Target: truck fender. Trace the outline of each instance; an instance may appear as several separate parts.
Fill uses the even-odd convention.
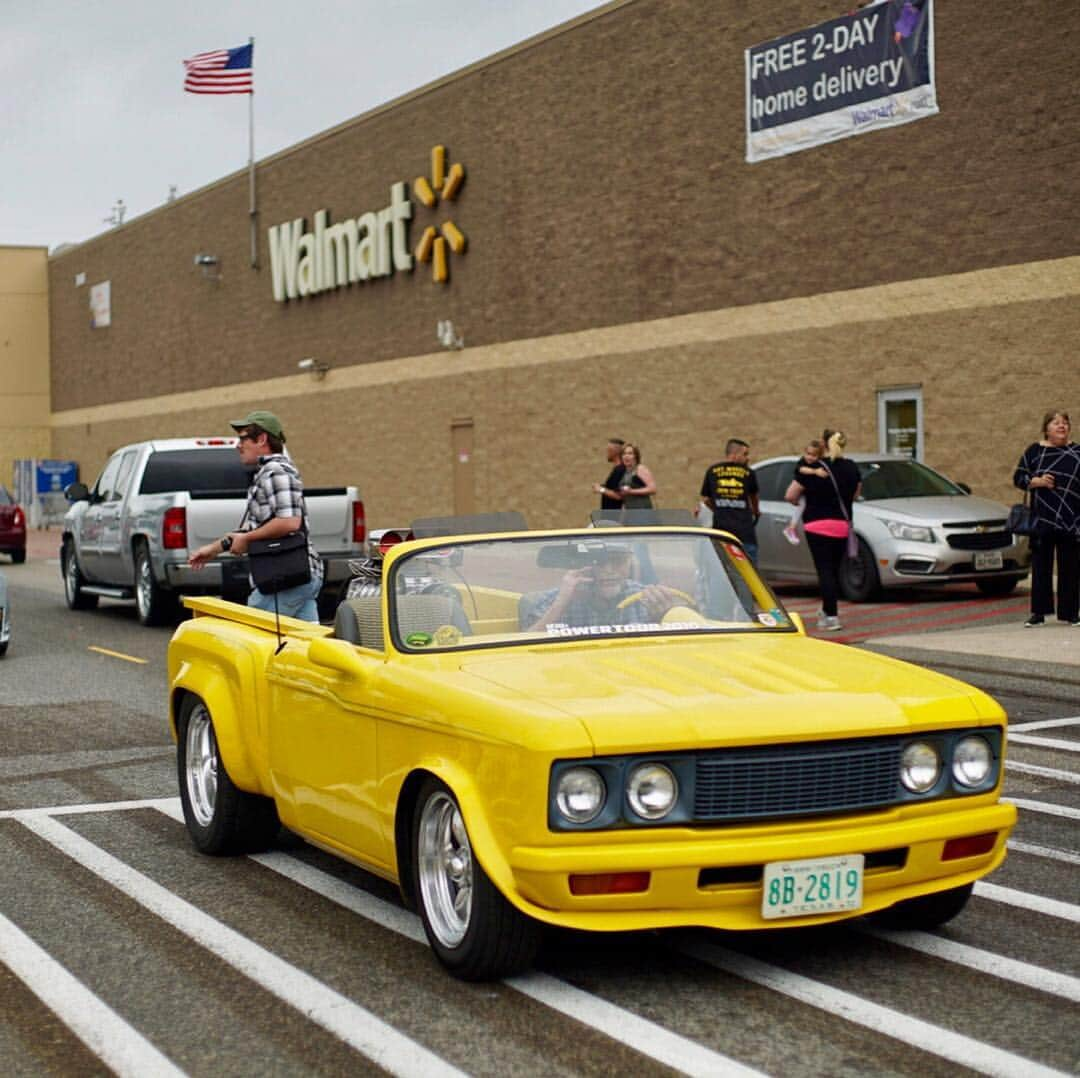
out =
[[[234,784],[242,790],[267,796],[272,795],[265,787],[243,735],[240,699],[235,691],[240,687],[231,683],[220,668],[196,667],[185,662],[180,668],[170,690],[169,722],[174,741],[178,738],[177,724],[184,697],[189,694],[199,697],[210,711],[221,760]]]
[[[428,761],[421,761],[409,775],[399,791],[395,819],[395,846],[399,885],[406,902],[411,909],[415,902],[414,852],[412,848],[412,825],[421,786],[426,778],[431,776],[444,783],[455,796],[464,819],[473,854],[498,890],[510,903],[526,914],[534,915],[534,911],[517,892],[509,863],[496,838],[482,800],[469,772],[451,760],[441,757]]]

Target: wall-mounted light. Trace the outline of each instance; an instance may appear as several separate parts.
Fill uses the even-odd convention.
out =
[[[449,350],[459,350],[464,348],[464,337],[458,333],[451,320],[440,320],[437,324],[436,332],[437,338],[442,346]]]
[[[311,373],[317,379],[323,379],[330,368],[329,364],[319,361],[312,357],[307,357],[300,360],[297,365],[298,369],[302,371]]]
[[[204,278],[214,280],[220,280],[221,275],[220,270],[219,259],[217,255],[206,253],[197,253],[194,257],[194,266],[200,269]]]

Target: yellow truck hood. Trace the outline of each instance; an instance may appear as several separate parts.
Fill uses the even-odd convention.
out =
[[[665,750],[891,734],[960,725],[1000,718],[1000,709],[986,695],[958,681],[906,663],[839,645],[796,636],[734,634],[723,637],[601,642],[522,649],[466,659],[461,668],[467,675],[573,716],[584,725],[598,753]]]

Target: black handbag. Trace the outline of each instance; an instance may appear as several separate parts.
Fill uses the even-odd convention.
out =
[[[278,538],[249,541],[247,549],[250,574],[255,585],[263,594],[273,594],[311,581],[311,570],[306,526],[300,530]]]
[[[1037,526],[1037,519],[1035,513],[1028,500],[1028,494],[1025,493],[1024,502],[1010,506],[1006,526],[1006,530],[1015,535],[1028,536],[1035,534]]]

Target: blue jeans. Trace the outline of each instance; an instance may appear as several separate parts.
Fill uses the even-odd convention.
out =
[[[316,599],[323,583],[320,576],[306,583],[268,595],[263,593],[258,588],[252,589],[247,601],[248,606],[273,613],[275,609],[275,598],[278,612],[282,615],[318,623],[319,619]]]

